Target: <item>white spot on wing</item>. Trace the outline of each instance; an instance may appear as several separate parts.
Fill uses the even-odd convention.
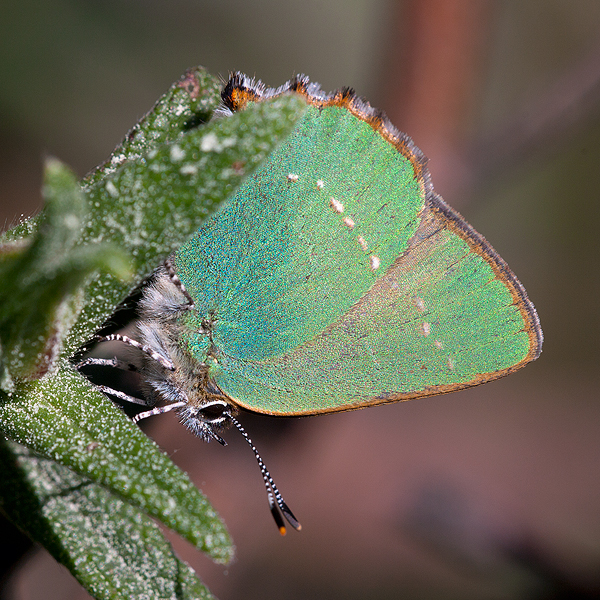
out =
[[[422,298],[418,297],[414,299],[414,303],[417,309],[421,312],[425,312],[426,310],[426,306]]]
[[[344,207],[342,203],[333,197],[331,197],[330,200],[330,205],[334,211],[341,214],[344,210]]]

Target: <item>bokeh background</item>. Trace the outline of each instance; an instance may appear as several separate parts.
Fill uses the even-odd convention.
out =
[[[174,535],[172,544],[220,599],[354,599],[519,599],[600,598],[600,284],[600,2],[593,0],[252,0],[23,0],[3,6],[0,30],[0,228],[39,210],[43,157],[56,155],[82,175],[106,158],[125,133],[186,68],[200,63],[226,80],[229,70],[241,70],[274,86],[303,71],[328,90],[348,85],[386,111],[399,128],[409,133],[428,156],[435,188],[487,238],[521,278],[538,310],[546,339],[541,359],[508,378],[456,394],[325,417],[302,419],[272,419],[244,414],[243,421],[304,530],[281,538],[272,525],[258,468],[245,442],[231,430],[227,449],[199,441],[168,415],[147,423],[147,431],[202,488],[225,519],[237,545],[237,561],[226,568],[216,566]],[[2,597],[13,600],[87,598],[69,573],[7,523],[1,523],[0,542],[7,569],[2,580]]]

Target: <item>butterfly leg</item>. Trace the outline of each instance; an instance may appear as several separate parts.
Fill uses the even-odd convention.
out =
[[[116,357],[109,359],[89,357],[82,360],[74,366],[77,371],[87,366],[103,366],[121,369],[133,372],[137,372],[138,368],[134,365],[121,360]],[[105,394],[110,395],[123,401],[143,406],[147,406],[147,402],[144,400],[107,386],[99,384],[94,386]]]
[[[119,399],[120,400],[131,403],[143,406],[147,406],[148,404],[145,400],[135,397],[118,390],[102,385],[95,385],[93,386],[102,392],[107,395],[110,395]]]
[[[138,370],[137,366],[131,363],[128,363],[115,357],[111,359],[88,357],[73,366],[78,370],[87,366],[106,366],[128,371],[137,372]]]
[[[133,364],[127,363],[115,357],[111,359],[89,357],[74,365],[74,366],[77,371],[84,367],[89,366],[106,366],[134,372],[137,371],[137,367]],[[94,386],[104,393],[112,396],[124,401],[140,405],[147,405],[147,402],[141,399],[104,385],[96,385]]]
[[[97,337],[99,342],[114,341],[119,341],[138,349],[163,366],[166,370],[174,371],[175,367],[172,362],[172,361],[157,352],[152,348],[139,342],[128,336],[117,334],[109,334],[111,335]]]

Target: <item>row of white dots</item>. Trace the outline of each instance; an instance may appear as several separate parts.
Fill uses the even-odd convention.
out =
[[[330,206],[334,212],[341,215],[344,212],[345,208],[342,202],[332,196],[329,201]],[[371,270],[375,271],[381,266],[381,261],[379,257],[375,255],[371,255],[369,258],[369,263]],[[351,230],[355,228],[356,222],[351,218],[346,216],[342,219],[342,223]],[[357,241],[364,253],[368,251],[368,245],[365,239],[361,236],[357,236]],[[299,179],[299,175],[294,173],[289,173],[287,176],[287,180],[291,183],[296,183]],[[316,183],[316,188],[319,190],[323,190],[325,185],[324,181],[319,179]]]
[[[342,202],[331,196],[330,201],[330,205],[333,211],[341,215],[344,211],[344,206]],[[373,254],[369,258],[369,264],[372,271],[376,271],[380,266],[381,262],[379,257]],[[357,241],[364,253],[368,251],[368,245],[365,239],[361,236],[357,236]],[[354,220],[346,216],[342,221],[351,231],[356,226]]]
[[[330,206],[334,212],[341,215],[344,212],[345,208],[342,202],[332,196],[329,202]],[[370,270],[375,271],[380,267],[381,263],[380,258],[373,254],[369,258]],[[431,322],[423,321],[421,325],[421,332],[424,337],[429,337],[431,333]],[[416,308],[422,313],[426,312],[427,308],[423,299],[417,296],[414,301]],[[357,241],[364,253],[368,251],[368,244],[362,236],[357,236]],[[355,223],[351,218],[346,216],[341,222],[351,230],[355,227]],[[289,173],[287,178],[290,183],[296,183],[299,179],[299,175],[293,173]],[[447,359],[447,364],[450,370],[453,370],[455,366],[454,360],[450,355]],[[443,344],[440,340],[434,339],[433,343],[437,350],[443,349]],[[323,180],[317,180],[316,187],[319,190],[323,190],[325,185]]]

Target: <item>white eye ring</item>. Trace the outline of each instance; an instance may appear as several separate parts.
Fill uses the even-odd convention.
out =
[[[229,417],[229,410],[230,406],[227,402],[220,400],[214,400],[205,403],[197,407],[188,409],[190,416],[207,424],[220,424],[226,421]],[[214,414],[214,417],[209,415]]]

